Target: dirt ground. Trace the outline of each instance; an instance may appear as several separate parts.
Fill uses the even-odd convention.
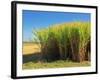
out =
[[[40,52],[40,45],[36,43],[29,42],[27,43],[23,43],[23,49],[22,47],[23,55],[27,55],[36,53]]]

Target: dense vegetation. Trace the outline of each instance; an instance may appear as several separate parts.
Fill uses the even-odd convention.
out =
[[[91,31],[90,27],[90,23],[88,22],[69,22],[71,23],[66,23],[49,26],[48,28],[39,29],[35,30],[33,30],[33,35],[36,35],[32,38],[34,38],[34,41],[39,43],[40,45],[41,52],[40,59],[38,60],[42,61],[46,61],[46,62],[58,60],[71,60],[76,62],[89,61],[90,59],[90,46],[91,38],[90,33],[91,35],[90,29]]]

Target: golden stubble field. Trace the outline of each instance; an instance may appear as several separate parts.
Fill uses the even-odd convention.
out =
[[[37,53],[41,52],[40,51],[40,45],[36,43],[28,42],[27,43],[23,42],[23,46],[22,51],[23,49],[23,55],[27,55]]]

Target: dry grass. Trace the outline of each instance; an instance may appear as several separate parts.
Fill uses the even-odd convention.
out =
[[[23,46],[23,50],[22,48],[23,52],[23,55],[27,55],[36,53],[40,52],[39,44],[35,43],[30,43],[32,42],[25,43],[24,41]]]
[[[51,62],[45,63],[47,62],[42,63],[38,62],[38,63],[33,62],[29,62],[25,63],[22,65],[22,69],[40,69],[43,68],[41,69],[46,68],[62,68],[66,67],[64,68],[73,67],[87,67],[91,65],[89,61],[80,62],[80,63],[70,61],[64,60],[58,60],[56,61]]]

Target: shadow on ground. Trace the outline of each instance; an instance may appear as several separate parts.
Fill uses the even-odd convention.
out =
[[[33,62],[37,62],[39,59],[40,53],[35,53],[33,54],[23,55],[23,63],[31,62],[35,61]]]

